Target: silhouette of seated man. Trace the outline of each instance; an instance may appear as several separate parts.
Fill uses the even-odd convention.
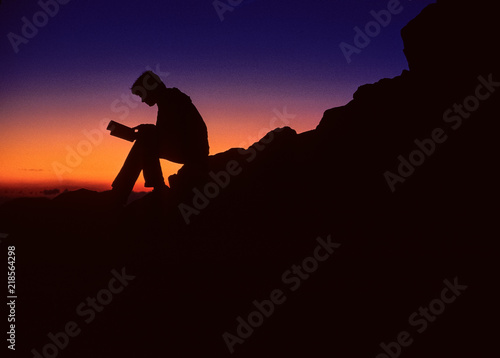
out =
[[[169,189],[165,184],[160,164],[160,158],[184,165],[183,170],[196,173],[203,172],[207,166],[209,149],[207,128],[202,117],[188,96],[176,88],[167,88],[158,76],[151,71],[146,71],[136,80],[131,89],[133,94],[141,97],[142,101],[151,107],[156,104],[158,108],[156,125],[150,124],[142,124],[134,128],[137,132],[136,140],[123,166],[112,185],[115,196],[120,203],[124,204],[132,190],[142,169],[146,187],[153,187],[155,192]]]

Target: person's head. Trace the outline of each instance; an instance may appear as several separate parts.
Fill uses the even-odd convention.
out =
[[[166,89],[165,85],[158,76],[151,71],[146,71],[136,80],[132,86],[131,90],[134,95],[141,97],[142,101],[150,106],[152,106],[158,102],[161,92]]]

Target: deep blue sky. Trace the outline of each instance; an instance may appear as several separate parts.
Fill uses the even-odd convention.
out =
[[[101,76],[119,84],[126,80],[127,85],[145,66],[159,64],[173,75],[176,84],[185,82],[196,86],[209,84],[216,91],[218,85],[237,85],[271,92],[304,90],[304,96],[327,90],[333,98],[335,92],[351,93],[360,85],[384,77],[397,75],[406,67],[399,30],[426,5],[434,1],[401,0],[401,5],[404,9],[359,55],[354,55],[351,65],[347,63],[339,48],[341,41],[352,43],[355,26],[363,27],[371,18],[370,11],[386,8],[389,1],[289,0],[245,0],[231,12],[226,12],[221,23],[211,0],[142,1],[72,0],[60,7],[59,11],[28,44],[21,44],[19,53],[15,54],[7,37],[9,31],[21,35],[22,17],[30,19],[40,8],[37,1],[4,0],[0,6],[0,51],[3,65],[0,69],[2,98],[11,87],[25,89],[34,82],[53,82],[57,86],[63,77],[77,86],[87,86],[91,81],[96,87],[108,90],[108,86],[101,83]]]

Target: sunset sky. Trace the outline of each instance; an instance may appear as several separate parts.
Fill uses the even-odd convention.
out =
[[[154,70],[169,87],[176,87],[190,96],[204,118],[208,127],[211,155],[235,147],[247,147],[275,127],[288,125],[300,133],[316,127],[326,109],[347,104],[359,85],[398,75],[407,68],[400,32],[402,27],[432,1],[420,0],[382,1],[312,0],[306,1],[284,0],[168,0],[162,1],[56,0],[3,0],[0,5],[0,126],[0,195],[35,192],[45,189],[84,187],[99,190],[108,190],[131,147],[131,143],[111,136],[103,127],[111,119],[130,126],[156,122],[156,109],[137,102],[128,91],[137,77],[148,68]],[[363,49],[352,55],[349,64],[339,46],[343,42],[354,45],[355,27],[362,29],[374,18],[372,14],[389,8],[396,12]],[[181,167],[162,160],[165,179]],[[142,175],[134,190],[144,190]],[[288,124],[279,119],[278,113],[287,114]]]

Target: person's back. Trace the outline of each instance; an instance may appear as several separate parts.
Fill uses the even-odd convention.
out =
[[[125,202],[142,170],[145,181],[145,187],[153,187],[159,191],[167,190],[164,180],[159,159],[163,158],[173,162],[184,164],[183,171],[196,176],[202,176],[207,167],[209,149],[207,128],[200,114],[189,97],[176,88],[167,88],[158,76],[148,70],[136,80],[131,89],[132,93],[141,97],[142,101],[150,106],[158,105],[158,113],[156,125],[150,124],[142,124],[136,127],[138,131],[136,141],[123,166],[112,185],[114,194],[120,202]]]
[[[158,115],[156,124],[160,137],[160,156],[165,159],[179,163],[187,164],[196,161],[204,160],[209,155],[209,149],[207,128],[203,119],[189,97],[176,88],[166,88],[157,102],[158,106]]]

